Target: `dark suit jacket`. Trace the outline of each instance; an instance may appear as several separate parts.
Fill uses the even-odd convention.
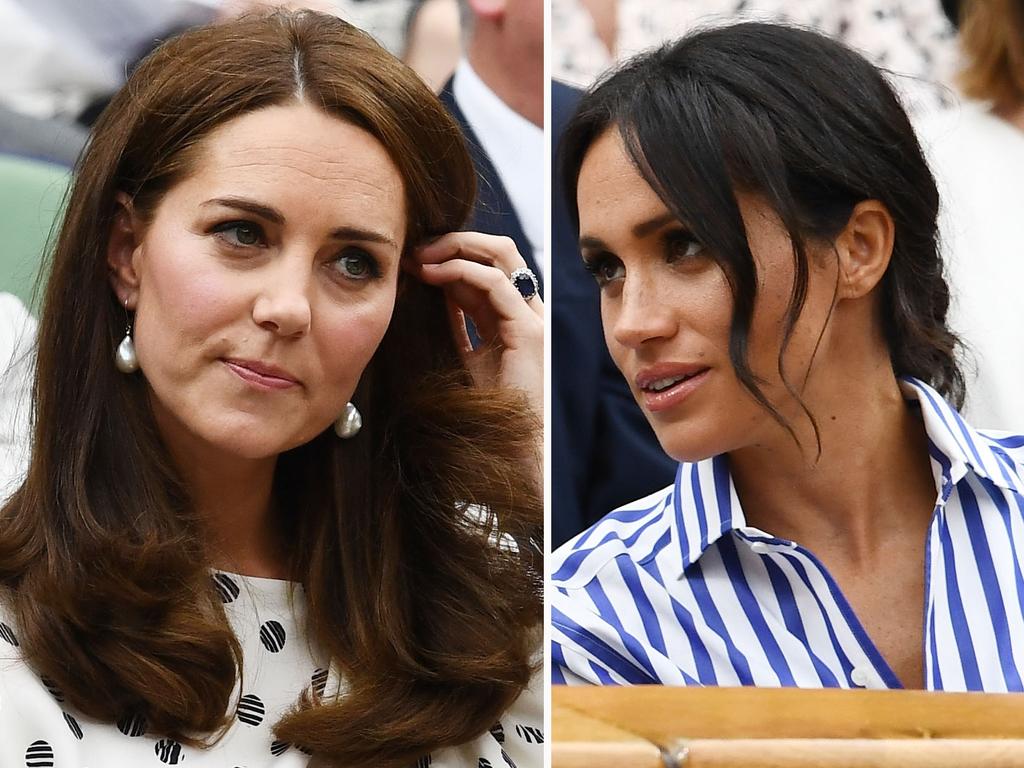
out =
[[[511,237],[520,252],[543,286],[542,272],[537,266],[532,247],[515,212],[508,194],[494,166],[456,101],[452,86],[453,80],[449,79],[439,96],[451,115],[456,119],[462,129],[478,175],[478,194],[472,218],[466,225],[469,230]],[[537,195],[543,195],[543,179],[537,179]]]
[[[571,222],[556,151],[552,168],[552,232],[549,306],[552,319],[552,547],[556,547],[612,510],[673,483],[676,465],[662,450],[622,376],[610,358],[603,338],[598,289],[592,277],[583,268],[578,249],[578,232]],[[553,151],[576,107],[581,93],[561,83],[552,82],[552,131]]]

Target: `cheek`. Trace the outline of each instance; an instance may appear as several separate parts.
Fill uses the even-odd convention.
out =
[[[379,346],[387,330],[394,310],[396,291],[392,286],[355,305],[335,305],[326,307],[320,314],[319,331],[317,335],[317,345],[320,350],[326,377],[331,383],[350,391],[354,388],[360,376]]]
[[[143,363],[147,354],[169,345],[189,345],[209,338],[210,334],[237,314],[238,295],[237,284],[221,270],[213,269],[206,260],[191,258],[185,249],[149,248],[142,257],[141,285],[135,318],[135,334],[140,357]]]

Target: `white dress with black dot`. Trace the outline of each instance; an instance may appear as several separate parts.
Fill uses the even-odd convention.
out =
[[[193,748],[148,733],[143,719],[127,716],[115,724],[99,722],[75,712],[54,685],[36,675],[21,658],[17,628],[0,606],[0,766],[7,768],[144,768],[148,766],[179,765],[192,768],[307,768],[311,758],[295,746],[275,740],[271,727],[310,686],[330,694],[336,693],[341,682],[307,640],[305,630],[305,601],[301,586],[291,590],[288,582],[216,572],[213,577],[244,653],[243,683],[236,717],[225,737],[209,749]],[[417,761],[414,768],[537,768],[543,764],[543,691],[539,678],[488,733],[460,747],[441,750]]]

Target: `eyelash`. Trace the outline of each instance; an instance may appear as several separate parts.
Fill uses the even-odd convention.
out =
[[[593,276],[599,287],[603,288],[612,281],[615,277],[608,277],[605,273],[606,268],[613,265],[617,265],[621,268],[621,262],[609,253],[604,252],[594,256],[583,257],[583,262],[584,268]]]
[[[210,231],[229,247],[235,249],[245,249],[257,247],[266,247],[266,238],[263,229],[260,225],[250,221],[240,220],[232,220],[215,225]],[[382,274],[379,260],[366,250],[353,246],[347,246],[334,258],[329,261],[330,265],[342,265],[350,259],[360,258],[365,264],[367,272],[361,275],[345,271],[339,266],[336,271],[343,277],[355,281],[370,280],[380,278]],[[237,238],[238,230],[247,229],[255,233],[257,241],[252,243],[243,243]],[[236,233],[234,237],[227,236],[232,232]]]
[[[667,263],[674,264],[682,261],[696,258],[702,255],[705,247],[688,231],[680,229],[666,233],[662,239]],[[610,252],[605,251],[592,256],[587,256],[583,258],[584,267],[594,278],[598,284],[602,288],[622,276],[618,274],[622,265],[620,260]],[[610,267],[616,267],[614,276],[608,276],[606,271]]]

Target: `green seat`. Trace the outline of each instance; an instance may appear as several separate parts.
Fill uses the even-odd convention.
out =
[[[34,294],[36,280],[51,231],[58,223],[64,196],[71,179],[71,171],[63,167],[21,157],[0,155],[0,291],[15,294],[36,314],[38,309]]]

